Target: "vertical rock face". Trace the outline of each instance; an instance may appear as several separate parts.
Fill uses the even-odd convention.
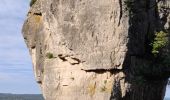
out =
[[[168,42],[162,47],[157,49],[159,49],[158,53],[154,54],[152,52],[155,39],[155,34],[161,32],[169,34],[170,14],[170,1],[166,0],[88,0],[37,0],[31,7],[26,21],[23,27],[23,35],[30,52],[32,58],[36,80],[40,85],[44,96],[46,100],[122,100],[163,100],[167,79],[169,75],[169,63],[164,63],[169,57],[169,47]],[[164,37],[168,40],[168,34]]]

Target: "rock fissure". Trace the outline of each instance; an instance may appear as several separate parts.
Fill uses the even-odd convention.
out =
[[[72,65],[76,65],[82,63],[86,62],[85,61],[81,61],[81,60],[70,55],[65,55],[59,54],[58,56],[63,62],[67,62],[66,61],[70,63]]]
[[[33,13],[33,15],[42,16],[42,13],[38,12],[40,13]]]
[[[114,74],[121,72],[125,72],[121,69],[98,69],[88,70],[80,69],[86,72],[93,72],[99,74],[107,73],[108,72]]]
[[[123,12],[122,1],[123,0],[119,0],[120,11],[119,15],[120,14],[119,16],[118,27],[120,24]]]

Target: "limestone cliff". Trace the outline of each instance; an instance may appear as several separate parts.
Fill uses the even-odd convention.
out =
[[[40,84],[43,94],[46,100],[163,100],[165,89],[170,72],[169,44],[170,5],[170,0],[34,0],[31,5],[28,15],[23,27],[23,35],[32,57],[34,71],[37,82]]]

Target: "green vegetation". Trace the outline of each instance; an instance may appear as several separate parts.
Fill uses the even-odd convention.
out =
[[[31,6],[38,0],[31,0],[30,5]]]
[[[54,58],[54,55],[52,53],[48,52],[46,55],[47,58],[50,59]]]
[[[152,48],[152,54],[154,54],[154,56],[157,56],[162,48],[166,46],[167,46],[168,42],[167,35],[168,34],[162,31],[159,32],[156,32],[154,40],[151,44]]]

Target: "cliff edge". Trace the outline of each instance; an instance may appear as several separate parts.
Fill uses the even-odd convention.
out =
[[[170,1],[168,0],[32,0],[30,9],[26,20],[23,27],[23,36],[28,47],[32,58],[34,71],[37,82],[40,84],[43,94],[46,100],[163,100],[168,77],[170,76],[169,49]]]

